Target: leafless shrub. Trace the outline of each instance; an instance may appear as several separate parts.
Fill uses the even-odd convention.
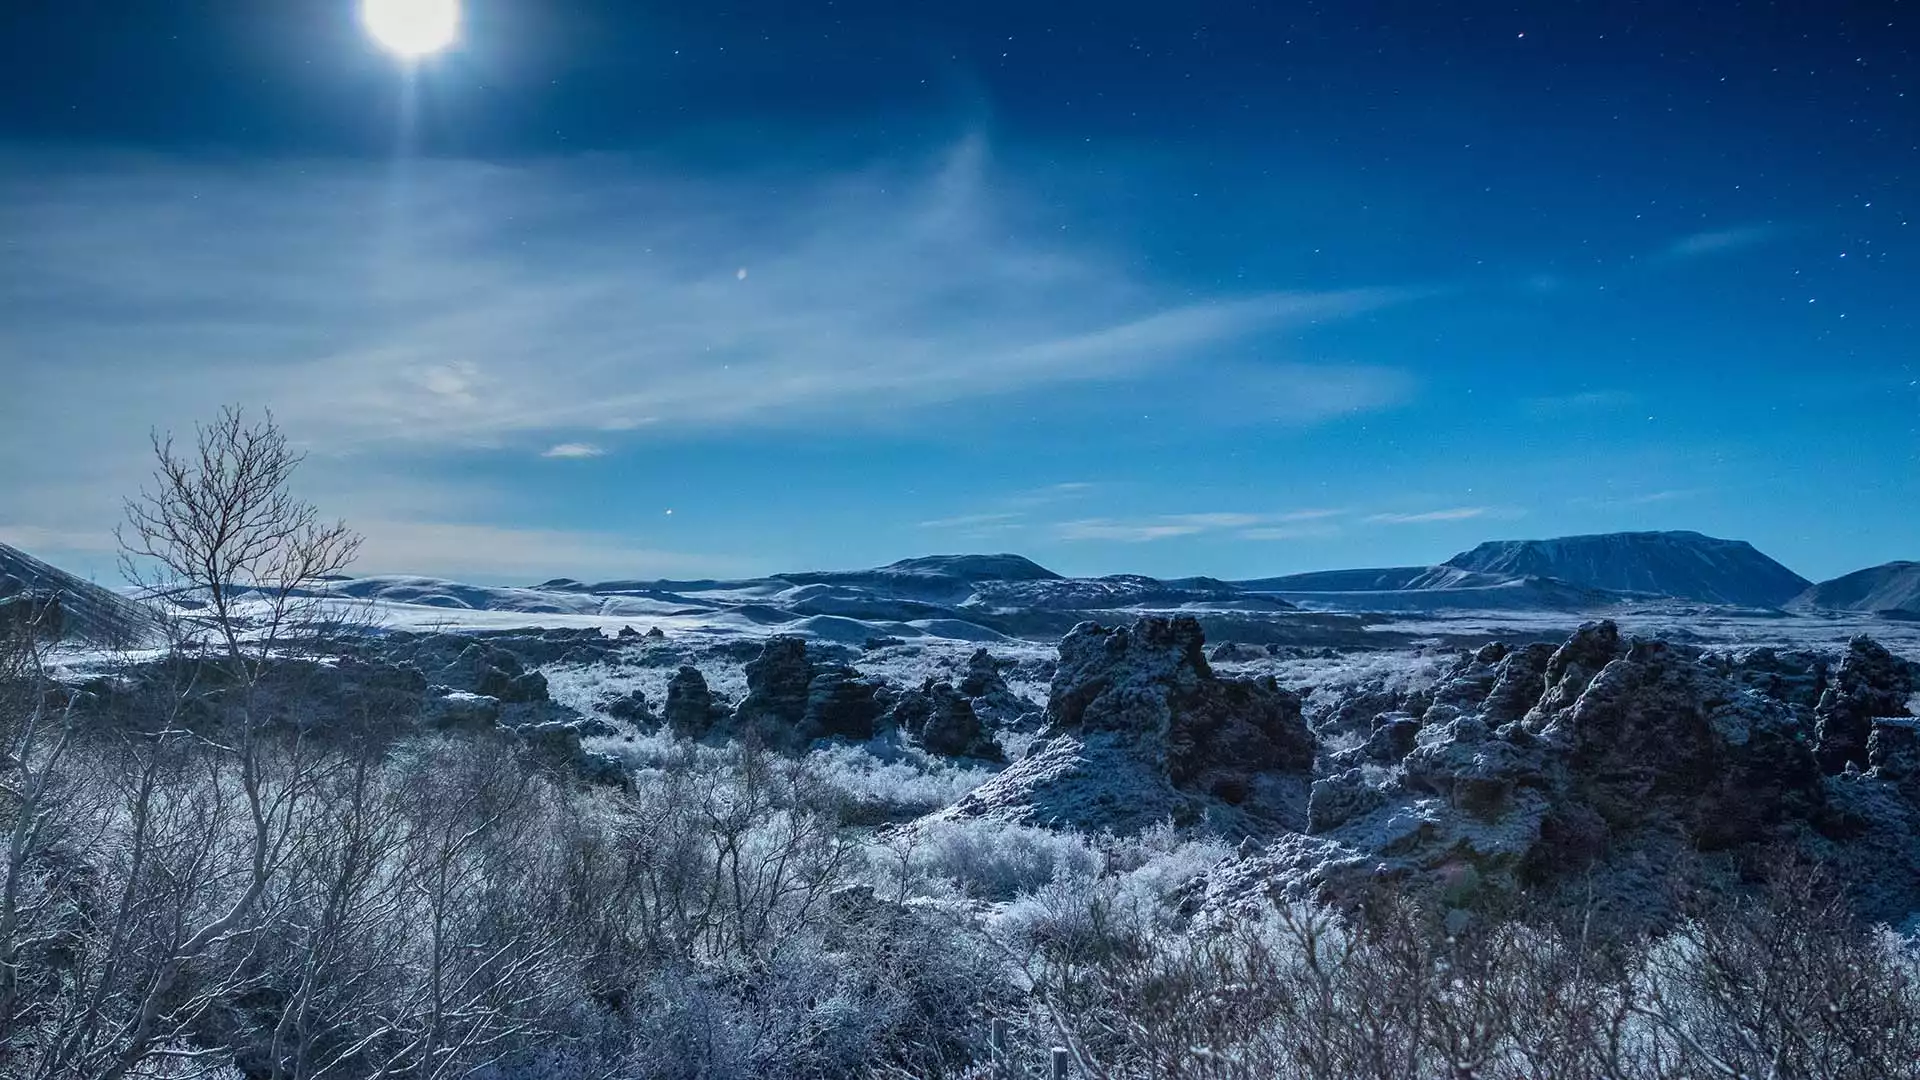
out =
[[[1090,918],[1085,926],[1108,928],[1104,942],[1042,942],[1037,951],[1033,1047],[1051,1040],[1070,1046],[1088,1074],[1102,1077],[1473,1078],[1480,1080],[1671,1080],[1706,1077],[1794,1080],[1910,1077],[1920,1056],[1920,968],[1908,944],[1852,924],[1833,889],[1803,867],[1787,866],[1755,896],[1715,901],[1678,929],[1644,942],[1601,942],[1546,918],[1446,920],[1402,899],[1387,898],[1348,918],[1309,908],[1281,908],[1268,918],[1196,935],[1145,936],[1122,923]]]

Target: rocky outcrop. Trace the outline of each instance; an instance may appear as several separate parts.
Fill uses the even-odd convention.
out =
[[[1031,729],[1041,718],[1038,706],[1013,692],[1005,678],[1000,661],[987,649],[981,647],[970,656],[966,672],[959,684],[959,693],[969,700],[974,714],[986,725],[996,728]]]
[[[766,641],[757,657],[745,665],[747,693],[734,714],[734,726],[739,736],[756,736],[765,746],[788,747],[801,741],[801,728],[806,716],[814,669],[808,658],[806,640],[797,637],[777,636]]]
[[[864,741],[872,738],[883,709],[879,699],[881,683],[864,678],[849,667],[832,667],[817,672],[809,682],[805,707],[796,739],[809,742],[816,738],[843,738],[855,741]]]
[[[936,754],[1004,761],[1004,755],[982,724],[968,697],[948,683],[929,678],[920,688],[899,693],[884,721],[917,740],[926,751]]]
[[[1317,744],[1301,716],[1301,699],[1267,680],[1220,679],[1204,659],[1204,634],[1196,619],[1143,618],[1128,629],[1110,629],[1091,623],[1079,626],[1062,641],[1047,712],[1052,727],[1067,731],[1120,733],[1133,737],[1139,752],[1164,767],[1175,786],[1201,791],[1232,804],[1245,800],[1257,773],[1307,771],[1312,765]]]
[[[1113,629],[1090,623],[1079,625],[1062,641],[1047,709],[1048,735],[1028,756],[957,803],[949,815],[1130,830],[1169,819],[1186,826],[1210,819],[1266,822],[1268,829],[1290,821],[1304,825],[1306,782],[1316,744],[1302,717],[1300,699],[1269,680],[1220,679],[1204,656],[1204,634],[1195,619],[1143,618],[1128,628]]]
[[[682,665],[669,683],[662,715],[670,730],[680,737],[699,740],[704,738],[729,721],[730,713],[712,693],[702,672],[695,666]]]
[[[1298,881],[1351,884],[1385,875],[1405,887],[1433,887],[1466,904],[1476,892],[1579,881],[1613,890],[1615,907],[1647,902],[1655,889],[1638,870],[1679,854],[1755,853],[1796,844],[1863,883],[1862,908],[1876,918],[1898,917],[1920,899],[1920,823],[1905,809],[1920,771],[1920,727],[1906,716],[1917,668],[1870,641],[1855,641],[1836,667],[1810,653],[1760,649],[1720,654],[1669,642],[1625,638],[1612,623],[1594,623],[1555,647],[1491,645],[1461,657],[1425,695],[1408,697],[1379,712],[1364,743],[1325,758],[1329,771],[1312,785],[1306,828],[1325,844],[1290,843],[1282,860]],[[1299,867],[1316,852],[1338,861],[1340,873]],[[1374,873],[1354,877],[1355,860],[1369,860]]]
[[[516,653],[487,641],[468,642],[453,659],[428,673],[435,682],[491,697],[504,704],[530,704],[549,701],[549,690],[546,678],[539,671],[529,671]]]
[[[636,689],[622,695],[607,703],[604,708],[607,715],[642,728],[652,728],[660,722],[643,692]]]
[[[1856,638],[1821,696],[1815,711],[1817,748],[1821,767],[1830,774],[1838,774],[1850,766],[1860,769],[1868,767],[1868,744],[1876,717],[1907,716],[1907,703],[1920,688],[1920,667],[1890,654],[1886,649],[1868,638]]]

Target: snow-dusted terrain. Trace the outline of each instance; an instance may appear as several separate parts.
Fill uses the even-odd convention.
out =
[[[466,632],[536,629],[660,630],[680,640],[720,643],[788,635],[860,648],[912,643],[935,649],[983,644],[1052,643],[1082,620],[1122,624],[1144,615],[1194,615],[1213,641],[1310,648],[1387,649],[1555,638],[1598,616],[1612,619],[1633,632],[1701,642],[1834,645],[1868,632],[1897,645],[1920,638],[1920,625],[1875,614],[1899,606],[1900,574],[1880,573],[1878,590],[1865,603],[1809,602],[1819,589],[1787,608],[1708,602],[1684,595],[1704,591],[1733,596],[1776,595],[1794,575],[1742,544],[1683,534],[1641,534],[1598,545],[1582,538],[1542,545],[1492,545],[1460,556],[1458,561],[1523,561],[1532,554],[1587,553],[1552,565],[1555,570],[1673,588],[1675,594],[1625,593],[1543,576],[1445,566],[1326,572],[1230,583],[1208,578],[1161,580],[1131,574],[1072,580],[1015,555],[925,557],[870,570],[791,573],[756,579],[583,582],[563,578],[528,587],[479,586],[428,578],[391,576],[343,580],[330,585],[325,595],[395,630]]]
[[[58,598],[60,620],[67,635],[96,643],[110,643],[137,636],[151,625],[143,610],[120,595],[57,568],[5,544],[0,544],[0,608],[36,598]]]
[[[1449,560],[1446,567],[1485,573],[1547,577],[1579,586],[1622,593],[1661,596],[1719,604],[1764,607],[1782,605],[1812,584],[1743,541],[1723,540],[1692,532],[1640,532],[1568,537],[1546,540],[1489,542]]]
[[[1920,562],[1900,561],[1859,571],[1814,586],[1788,604],[1789,609],[1797,611],[1835,611],[1920,617]]]

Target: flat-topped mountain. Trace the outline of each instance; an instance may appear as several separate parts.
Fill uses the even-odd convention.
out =
[[[1811,583],[1743,541],[1712,538],[1693,531],[1618,533],[1534,540],[1488,542],[1445,562],[1445,567],[1482,573],[1549,578],[1573,585],[1613,592],[1647,594],[1726,605],[1778,607],[1800,595]]]

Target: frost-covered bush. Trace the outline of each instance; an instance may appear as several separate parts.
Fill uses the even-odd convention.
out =
[[[911,819],[947,807],[992,776],[993,770],[983,765],[960,763],[913,749],[881,743],[877,745],[825,744],[814,749],[806,756],[806,767],[842,799],[844,814],[850,823],[859,824]]]
[[[1758,898],[1718,899],[1680,927],[1645,941],[1594,941],[1582,920],[1519,917],[1460,922],[1390,895],[1346,917],[1298,906],[1202,932],[1154,932],[1105,893],[1042,892],[1009,948],[1022,956],[1033,990],[1020,1028],[1037,1033],[1062,1030],[1092,1074],[1110,1077],[1268,1077],[1319,1080],[1446,1076],[1504,1080],[1693,1080],[1700,1077],[1814,1079],[1912,1077],[1920,1054],[1920,965],[1913,940],[1887,931],[1861,932],[1813,879],[1790,867]],[[1036,1061],[1046,1035],[1036,1034],[1015,1055]]]

